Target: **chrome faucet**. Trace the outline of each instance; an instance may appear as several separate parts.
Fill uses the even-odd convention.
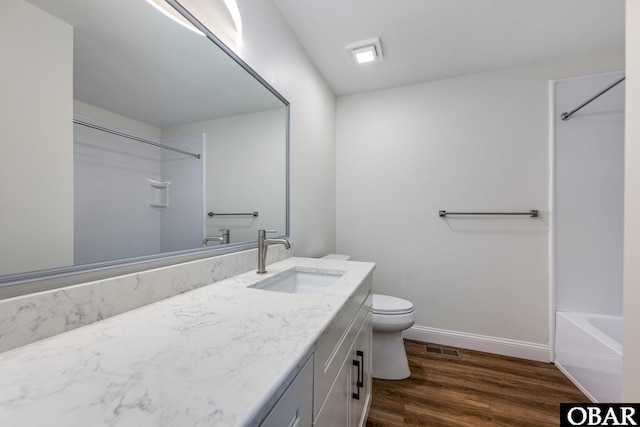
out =
[[[202,245],[205,246],[207,245],[209,241],[217,241],[221,244],[223,244],[223,237],[221,236],[208,236],[204,238],[202,242]]]
[[[258,267],[257,274],[263,274],[267,272],[265,266],[266,262],[267,250],[269,245],[278,244],[284,245],[286,249],[290,249],[290,244],[289,240],[285,239],[266,239],[266,233],[275,233],[277,230],[258,230]]]
[[[202,244],[204,246],[206,246],[209,241],[217,241],[221,244],[228,244],[230,240],[229,241],[230,238],[229,229],[218,229],[220,230],[217,230],[222,232],[222,236],[208,236],[203,239]]]

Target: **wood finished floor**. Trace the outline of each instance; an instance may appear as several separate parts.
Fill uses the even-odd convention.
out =
[[[404,340],[412,375],[403,381],[373,380],[373,398],[366,427],[425,426],[439,427],[474,426],[534,427],[559,426],[559,404],[565,402],[590,402],[582,392],[578,389],[552,364],[532,361],[461,349],[457,349],[459,357],[428,353],[425,349],[426,343]],[[435,347],[448,348],[434,344],[428,344]]]

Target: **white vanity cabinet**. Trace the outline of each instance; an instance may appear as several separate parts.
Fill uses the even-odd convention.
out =
[[[313,426],[320,427],[365,426],[371,398],[371,326],[372,276],[368,275],[319,340],[314,355],[314,408]]]

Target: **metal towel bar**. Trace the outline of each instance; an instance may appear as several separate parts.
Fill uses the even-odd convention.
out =
[[[509,216],[513,215],[522,216],[526,215],[534,218],[539,217],[539,210],[531,210],[528,212],[448,212],[445,210],[439,210],[439,217],[446,217],[449,215],[509,215]]]
[[[206,214],[210,217],[217,216],[251,216],[256,217],[260,216],[258,211],[253,211],[255,212],[245,213],[219,213],[209,212]]]

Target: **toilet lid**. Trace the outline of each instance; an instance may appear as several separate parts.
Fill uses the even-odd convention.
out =
[[[373,313],[380,314],[405,314],[413,312],[413,304],[409,301],[395,297],[386,295],[374,294],[372,301],[372,307]]]

